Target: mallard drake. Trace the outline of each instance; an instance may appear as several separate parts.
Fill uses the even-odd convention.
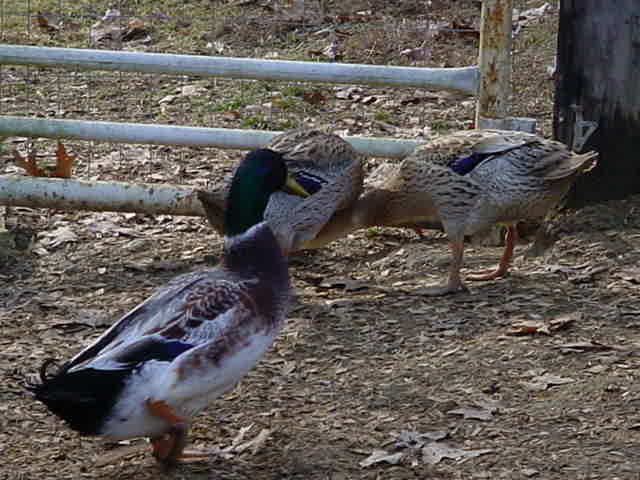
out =
[[[356,152],[350,144],[338,136],[315,129],[302,129],[286,132],[274,137],[267,147],[282,154],[293,177],[301,185],[312,195],[307,198],[302,198],[279,191],[272,195],[265,213],[265,218],[279,234],[287,232],[286,236],[292,236],[291,250],[320,247],[327,243],[323,240],[316,242],[316,235],[331,222],[332,217],[350,206],[362,194],[364,173],[363,169],[364,157]],[[216,185],[207,192],[202,191],[197,193],[205,209],[209,222],[216,231],[223,233],[223,219],[226,208],[224,200],[228,182]]]
[[[92,344],[67,362],[53,375],[47,374],[48,361],[41,367],[40,382],[28,386],[37,399],[79,433],[117,439],[145,436],[151,439],[154,455],[162,464],[171,465],[183,457],[188,427],[194,417],[214,399],[231,388],[254,366],[274,340],[285,317],[290,294],[287,260],[280,251],[290,245],[281,245],[263,217],[270,195],[286,188],[293,194],[306,196],[307,192],[289,176],[281,154],[265,149],[249,153],[236,169],[230,186],[224,223],[225,227],[224,255],[218,267],[179,276],[124,316]]]
[[[597,152],[574,154],[564,144],[522,132],[491,130],[474,130],[457,132],[435,138],[420,146],[399,164],[382,166],[373,176],[376,180],[363,196],[333,219],[317,237],[315,241],[327,243],[356,229],[377,226],[420,228],[443,228],[450,240],[453,257],[447,284],[426,289],[427,295],[441,295],[466,289],[460,277],[465,236],[478,236],[488,232],[496,223],[506,227],[504,252],[497,268],[467,276],[473,280],[487,280],[497,278],[507,273],[517,234],[515,226],[519,220],[543,218],[547,212],[561,201],[576,178],[596,166]]]

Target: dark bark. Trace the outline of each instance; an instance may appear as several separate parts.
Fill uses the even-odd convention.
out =
[[[576,114],[572,105],[581,106],[584,119],[598,122],[598,128],[583,147],[583,151],[596,150],[600,152],[599,165],[595,170],[579,179],[569,195],[567,205],[573,207],[606,200],[623,198],[640,191],[640,52],[640,0],[561,0],[558,42],[558,64],[554,113],[554,137],[569,145],[573,145]]]

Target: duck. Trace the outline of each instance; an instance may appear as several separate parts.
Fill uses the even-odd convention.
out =
[[[460,275],[463,257],[465,237],[477,238],[487,234],[496,223],[505,227],[503,254],[496,268],[470,274],[466,279],[482,281],[495,279],[507,275],[517,239],[516,224],[522,220],[541,220],[560,203],[577,177],[593,169],[597,164],[597,152],[573,153],[562,143],[524,132],[485,129],[487,130],[465,130],[436,137],[419,146],[399,163],[382,165],[372,173],[364,194],[346,209],[341,211],[318,234],[315,240],[317,244],[326,244],[355,230],[377,226],[443,230],[448,238],[452,254],[452,259],[447,281],[441,285],[427,286],[424,290],[426,296],[438,296],[468,290]]]
[[[284,235],[287,241],[291,240],[291,251],[320,248],[326,245],[327,241],[323,238],[317,239],[318,234],[330,224],[334,216],[347,209],[359,198],[363,191],[365,156],[360,154],[346,141],[337,135],[318,129],[303,128],[285,132],[274,137],[265,147],[283,155],[288,169],[292,176],[311,196],[304,198],[281,191],[276,192],[271,196],[265,212],[265,218],[278,234]],[[225,200],[229,181],[214,185],[206,191],[198,191],[198,197],[203,206],[210,225],[220,234],[224,234],[223,218],[226,209]]]
[[[271,194],[281,190],[303,197],[310,195],[288,172],[282,154],[268,149],[259,149],[246,155],[233,174],[226,203],[224,250],[220,263],[215,267],[178,276],[116,322],[93,343],[58,368],[55,373],[49,373],[51,361],[42,364],[39,380],[28,384],[27,389],[53,413],[82,435],[98,436],[113,440],[149,437],[155,459],[162,465],[169,467],[191,456],[185,451],[188,430],[195,416],[220,395],[230,390],[257,363],[274,341],[284,321],[291,294],[287,259],[282,252],[291,245],[283,245],[263,218]]]

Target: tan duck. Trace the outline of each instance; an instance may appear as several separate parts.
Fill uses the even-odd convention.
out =
[[[283,133],[275,137],[265,148],[281,153],[293,178],[312,195],[300,202],[296,196],[281,192],[272,195],[264,216],[276,234],[286,236],[288,242],[293,239],[291,251],[324,246],[327,242],[323,240],[316,242],[316,236],[330,221],[335,214],[352,205],[362,192],[364,175],[363,166],[365,157],[357,153],[350,144],[338,136],[315,129],[301,129]],[[223,234],[225,200],[229,182],[225,181],[206,192],[198,192],[198,196],[204,206],[209,222],[216,231]]]
[[[488,232],[497,223],[506,226],[505,249],[497,269],[468,276],[471,280],[487,280],[497,278],[507,273],[517,234],[515,226],[519,220],[541,218],[565,196],[576,177],[596,166],[597,153],[574,154],[564,144],[521,132],[490,130],[474,130],[454,133],[436,138],[420,146],[398,165],[386,165],[374,172],[372,187],[348,209],[338,213],[315,238],[315,243],[321,246],[354,230],[374,226],[384,226],[418,228],[443,228],[450,240],[453,257],[448,280],[445,285],[427,288],[427,295],[441,295],[467,289],[460,277],[465,236],[478,236]]]

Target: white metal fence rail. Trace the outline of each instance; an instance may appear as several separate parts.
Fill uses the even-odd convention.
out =
[[[512,0],[484,0],[483,5],[479,65],[459,68],[423,68],[197,56],[63,48],[50,48],[0,44],[0,64],[25,65],[74,69],[181,74],[242,79],[381,85],[443,89],[478,95],[476,126],[532,130],[533,121],[506,118],[511,65],[510,54]],[[155,190],[147,186],[112,182],[87,182],[68,180],[0,177],[0,204],[71,209],[134,211],[149,213],[172,213],[180,215],[202,215],[202,209],[188,189],[168,186],[155,186]],[[268,142],[277,132],[248,130],[47,119],[3,115],[0,119],[0,140],[15,135],[31,137],[60,138],[128,143],[162,144],[247,149],[257,148]],[[417,141],[350,137],[348,139],[360,153],[375,156],[402,157],[415,148]],[[112,198],[112,207],[96,197]]]
[[[0,116],[0,137],[12,135],[18,136],[78,140],[91,140],[118,143],[152,144],[159,145],[177,145],[199,147],[213,146],[228,149],[254,149],[266,145],[278,132],[252,130],[164,125],[51,119],[10,116]],[[356,150],[363,154],[374,156],[397,158],[404,157],[414,149],[420,142],[404,139],[388,139],[347,136],[345,139],[351,143]]]
[[[104,70],[147,73],[158,73],[205,76],[225,78],[282,81],[297,81],[348,84],[359,84],[446,89],[472,94],[476,93],[478,86],[478,67],[474,66],[458,68],[425,68],[300,61],[201,56],[67,48],[39,47],[16,45],[0,45],[0,64],[24,65],[91,70]]]

